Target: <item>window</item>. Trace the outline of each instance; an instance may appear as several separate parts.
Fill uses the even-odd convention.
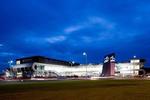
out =
[[[44,65],[37,65],[37,70],[41,70],[39,71],[44,70]]]
[[[15,64],[20,64],[20,60],[19,60],[15,62],[17,63]]]

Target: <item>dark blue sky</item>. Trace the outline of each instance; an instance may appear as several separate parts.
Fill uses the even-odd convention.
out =
[[[41,55],[53,58],[65,60],[73,60],[77,62],[84,63],[84,57],[82,56],[82,52],[87,52],[88,56],[88,63],[100,63],[104,55],[108,53],[115,52],[117,55],[117,61],[126,61],[131,58],[135,55],[138,57],[147,59],[147,63],[150,62],[150,55],[149,57],[150,49],[150,0],[0,0],[0,60],[1,68],[4,68],[8,61],[20,57],[24,57],[34,55]]]

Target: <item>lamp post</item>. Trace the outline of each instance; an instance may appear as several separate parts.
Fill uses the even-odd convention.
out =
[[[8,61],[9,66],[11,67],[13,63],[13,60],[9,60],[11,61]]]
[[[134,60],[133,65],[133,77],[136,73],[136,70],[135,72],[136,66],[136,62]],[[133,57],[135,60],[137,58],[135,54]]]
[[[76,64],[75,63],[75,61],[73,61],[68,63],[72,64],[71,65],[71,69],[72,69],[72,65]],[[71,71],[70,74],[74,72],[72,71]]]
[[[72,61],[73,66],[75,63],[75,61]]]
[[[74,66],[75,62],[76,61],[72,61],[71,63],[70,61],[71,66],[71,68],[73,64]]]
[[[86,67],[86,79],[87,77],[87,53],[85,52],[83,52],[83,56],[85,56],[85,62],[86,64],[85,63]]]
[[[136,57],[134,54],[133,58],[135,59]]]

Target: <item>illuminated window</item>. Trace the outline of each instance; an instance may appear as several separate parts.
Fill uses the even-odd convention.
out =
[[[41,70],[39,71],[44,70],[44,65],[37,65],[37,70]]]
[[[20,60],[19,60],[15,62],[17,63],[15,64],[20,64]]]

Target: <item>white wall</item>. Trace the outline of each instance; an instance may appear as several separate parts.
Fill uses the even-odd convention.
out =
[[[57,65],[51,64],[36,63],[34,64],[38,65],[44,65],[45,66],[44,69],[46,71],[51,71],[55,72],[60,75],[64,76],[68,75],[68,76],[72,75],[85,76],[86,75],[86,71],[87,71],[87,75],[92,76],[90,75],[95,76],[99,76],[102,72],[102,64],[96,65],[87,65],[73,66],[72,67],[70,66]]]
[[[135,76],[139,74],[139,71],[138,70],[140,69],[140,65],[135,63],[120,63],[116,64],[116,66],[115,71],[119,71],[121,73],[119,74],[125,76],[128,75]]]

